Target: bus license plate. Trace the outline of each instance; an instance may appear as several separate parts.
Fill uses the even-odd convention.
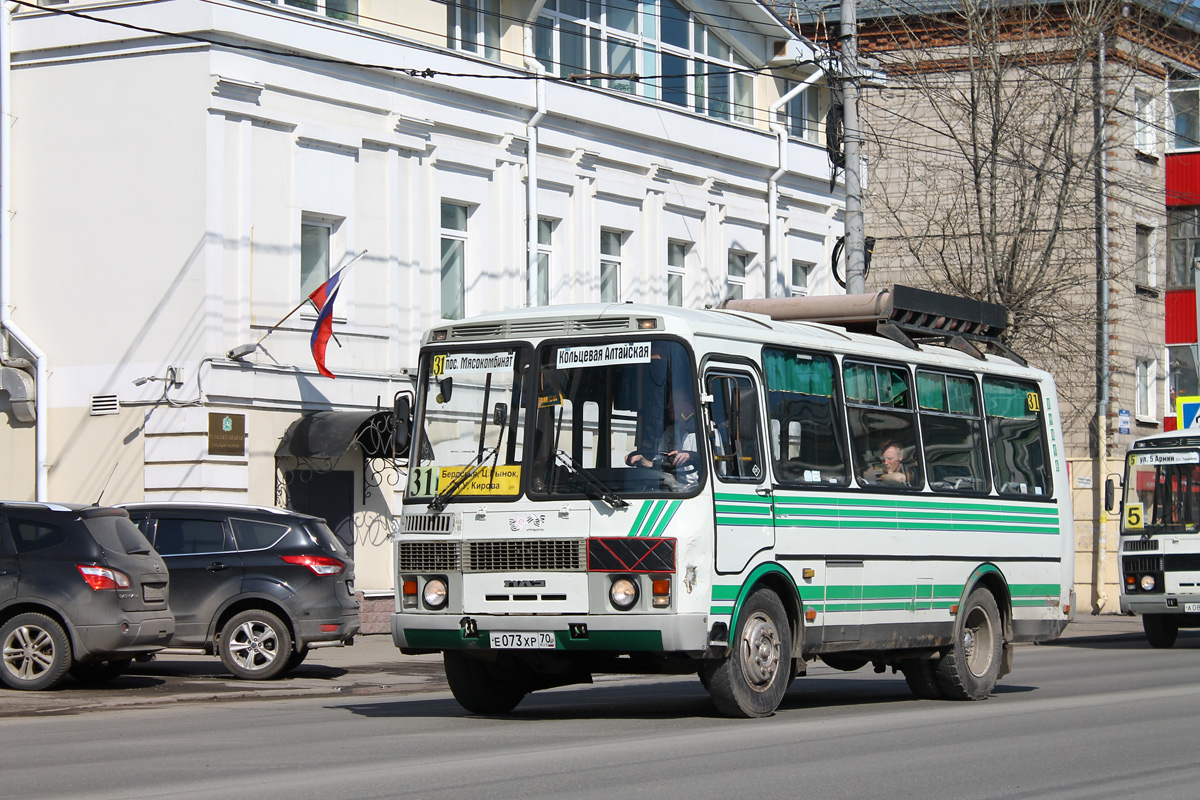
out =
[[[1184,613],[1200,613],[1200,603],[1184,603]]]
[[[555,635],[551,632],[490,632],[490,648],[495,649],[555,649]]]

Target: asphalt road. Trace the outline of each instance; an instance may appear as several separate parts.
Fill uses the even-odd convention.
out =
[[[1195,738],[1200,692],[1196,677],[1200,633],[1184,632],[1173,650],[1151,650],[1126,622],[1120,632],[1068,637],[1053,645],[1018,648],[1016,666],[991,699],[975,703],[914,700],[900,675],[836,672],[818,664],[793,685],[777,715],[760,721],[717,718],[698,680],[619,678],[532,695],[507,717],[470,717],[442,689],[436,659],[414,660],[382,682],[378,665],[362,671],[316,663],[303,665],[297,678],[247,687],[222,676],[216,660],[195,659],[186,667],[165,658],[93,695],[91,704],[64,701],[82,688],[39,694],[59,696],[57,704],[0,716],[0,798],[177,798],[263,796],[290,798],[614,798],[618,797],[1029,798],[1200,797]],[[7,713],[17,692],[1,692],[0,713]],[[192,687],[140,699],[158,686]]]

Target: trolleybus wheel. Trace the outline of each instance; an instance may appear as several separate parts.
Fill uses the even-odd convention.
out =
[[[993,595],[984,587],[973,589],[960,611],[955,623],[955,639],[953,647],[940,661],[937,667],[938,682],[946,696],[953,699],[974,700],[985,699],[992,691],[998,678],[1002,652],[1002,631],[999,611]]]
[[[920,699],[937,700],[944,699],[945,695],[937,679],[937,671],[938,661],[934,659],[911,659],[900,662],[899,667],[905,678],[907,684],[915,696]]]
[[[736,717],[765,717],[773,713],[781,701],[792,676],[791,631],[785,610],[777,595],[769,589],[759,589],[750,595],[740,611],[737,629],[729,654],[721,660],[705,665],[702,680],[721,714]]]
[[[1164,649],[1173,647],[1176,641],[1178,632],[1178,624],[1170,615],[1156,614],[1142,614],[1144,632],[1151,647]]]
[[[453,695],[462,707],[472,714],[502,714],[513,710],[529,692],[529,671],[515,660],[502,654],[497,661],[488,661],[468,656],[460,651],[443,651],[443,659],[447,681]]]

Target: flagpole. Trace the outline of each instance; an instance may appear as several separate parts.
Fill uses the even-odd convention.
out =
[[[298,304],[254,342],[252,346],[243,345],[231,351],[231,355],[236,352],[244,348],[245,352],[241,355],[247,355],[260,347],[262,341],[305,305],[311,301],[311,297],[306,297]],[[335,275],[347,269],[368,253],[365,249],[355,256],[348,262],[337,270],[334,274]]]

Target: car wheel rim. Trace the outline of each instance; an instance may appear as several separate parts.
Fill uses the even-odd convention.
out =
[[[229,652],[234,661],[242,668],[249,671],[257,671],[265,669],[271,665],[279,655],[279,641],[275,631],[271,626],[259,621],[249,621],[238,626],[230,636],[228,644]]]
[[[35,680],[51,668],[55,658],[55,648],[53,639],[47,631],[35,626],[22,626],[13,630],[3,644],[3,660],[6,670],[14,676],[22,680]]]
[[[992,622],[984,609],[976,607],[969,614],[963,629],[963,653],[970,672],[978,678],[986,674],[991,665],[993,635]]]
[[[766,692],[771,686],[780,668],[781,658],[781,650],[778,631],[774,622],[768,614],[758,610],[747,621],[744,627],[740,645],[742,665],[749,687],[758,693]]]

